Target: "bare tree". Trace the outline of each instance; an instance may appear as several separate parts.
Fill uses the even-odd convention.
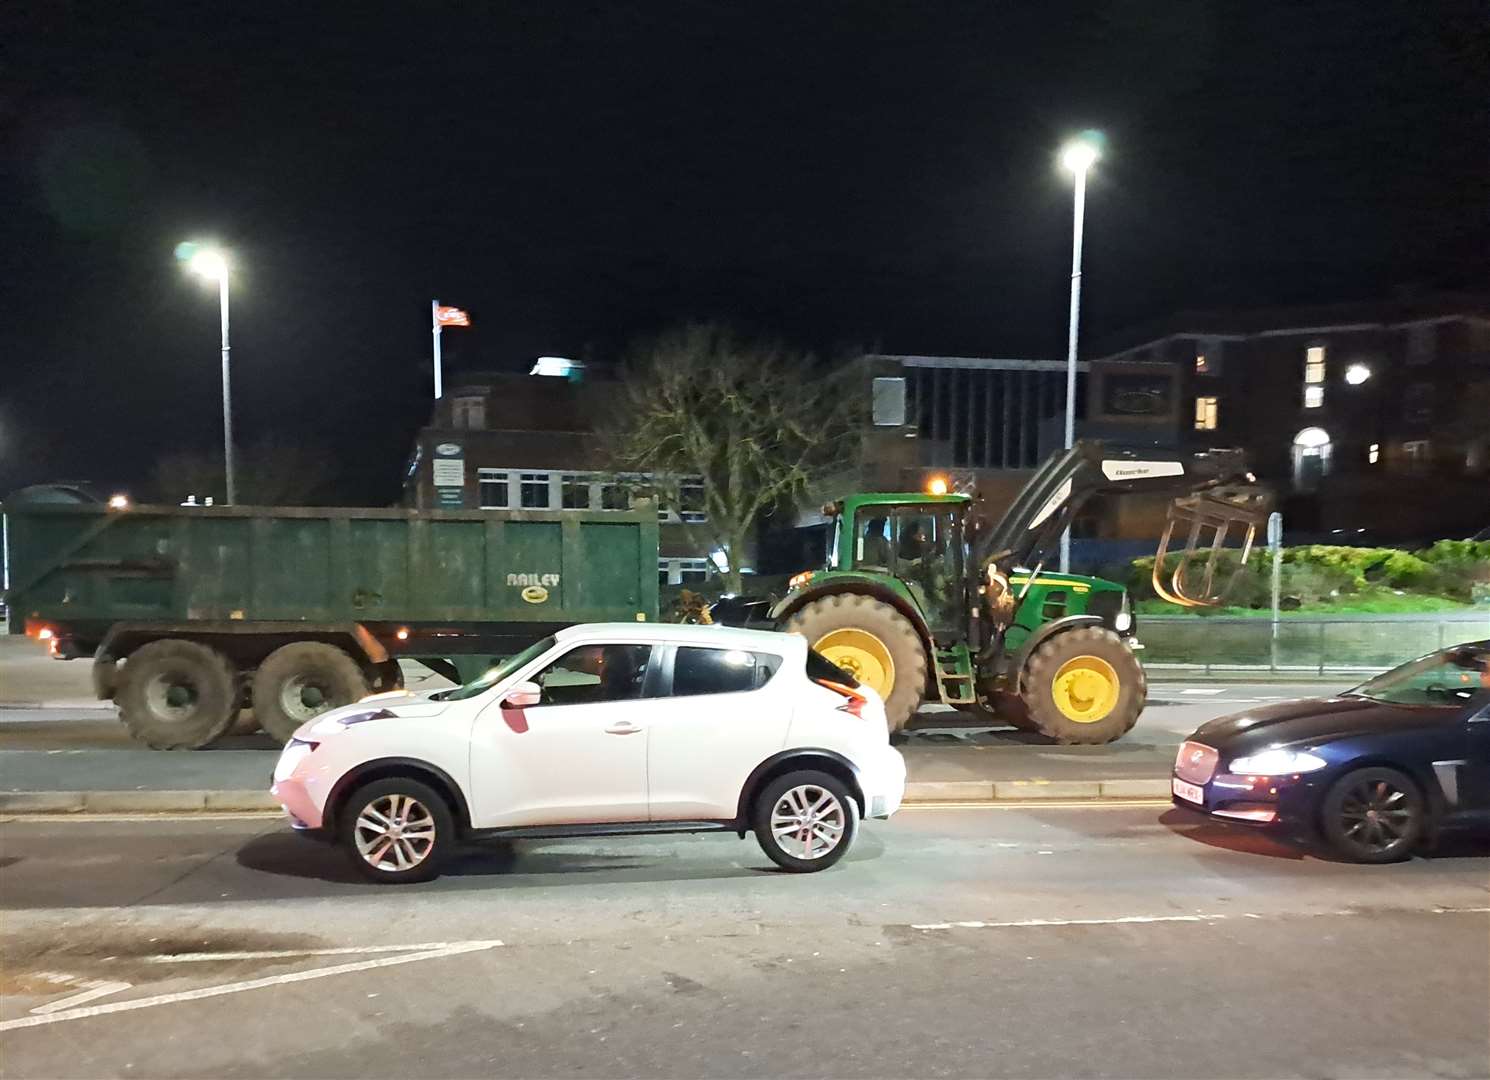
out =
[[[315,505],[327,501],[335,474],[329,453],[310,445],[280,441],[272,436],[264,436],[242,449],[235,471],[238,502],[247,505]],[[152,486],[154,499],[164,503],[179,502],[188,495],[195,495],[200,502],[210,495],[220,504],[226,491],[221,457],[193,451],[179,451],[161,456],[153,467]]]
[[[664,506],[705,512],[706,520],[687,527],[724,554],[726,589],[738,593],[747,542],[761,516],[773,508],[791,504],[854,447],[866,395],[845,374],[825,372],[814,357],[770,342],[746,341],[724,327],[712,324],[691,324],[669,331],[634,352],[625,370],[622,408],[612,434],[617,469],[651,476],[649,487]],[[702,490],[684,488],[693,478],[702,478]]]

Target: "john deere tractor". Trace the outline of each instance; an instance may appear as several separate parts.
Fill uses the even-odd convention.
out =
[[[892,731],[903,727],[924,699],[991,714],[1062,743],[1107,743],[1131,729],[1144,705],[1147,692],[1128,594],[1121,585],[1100,578],[1051,572],[1046,564],[1062,533],[1084,501],[1097,494],[1158,493],[1177,495],[1156,563],[1155,585],[1159,595],[1188,606],[1210,605],[1219,599],[1214,558],[1234,523],[1243,526],[1243,562],[1264,514],[1240,451],[1210,451],[1196,454],[1118,450],[1085,440],[1045,461],[998,521],[977,527],[974,500],[962,494],[882,493],[849,496],[827,508],[836,521],[827,567],[794,576],[788,594],[769,611],[775,627],[806,636],[815,649],[883,696]],[[1164,559],[1177,523],[1188,527],[1187,543],[1176,570]]]

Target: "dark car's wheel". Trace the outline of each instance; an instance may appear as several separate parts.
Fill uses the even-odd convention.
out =
[[[442,796],[427,785],[409,778],[391,777],[372,782],[352,793],[341,811],[337,834],[358,872],[378,883],[405,883],[431,880],[436,877],[455,840],[455,826],[452,812]]]
[[[856,803],[842,782],[827,773],[803,771],[785,774],[768,784],[755,799],[752,824],[758,841],[767,856],[779,866],[791,872],[804,873],[827,869],[843,857],[851,846],[858,829],[858,811]]]
[[[1321,808],[1321,831],[1333,849],[1350,860],[1366,863],[1386,863],[1406,858],[1424,835],[1427,823],[1426,803],[1418,786],[1410,777],[1397,770],[1384,767],[1369,767],[1356,770],[1339,778],[1326,793]]]

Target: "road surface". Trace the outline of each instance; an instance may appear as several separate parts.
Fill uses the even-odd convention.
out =
[[[937,708],[924,711],[901,746],[914,780],[931,781],[986,780],[1087,780],[1167,776],[1178,743],[1206,719],[1250,706],[1339,690],[1345,685],[1160,683],[1151,686],[1150,703],[1133,731],[1111,745],[1058,748],[1033,735],[1006,728],[992,728],[968,716]],[[0,791],[256,789],[266,787],[278,749],[262,734],[232,735],[204,751],[189,753],[158,753],[133,742],[111,710],[0,708]]]
[[[1484,842],[1455,841],[1432,857],[1377,869],[1322,861],[1253,833],[1227,829],[1161,806],[914,809],[867,827],[851,857],[823,875],[775,873],[753,843],[712,836],[534,843],[470,853],[433,884],[395,889],[357,883],[336,853],[264,819],[32,820],[0,824],[0,1076],[186,1076],[1135,1076],[1158,1077],[1483,1076],[1490,1072],[1490,852]]]

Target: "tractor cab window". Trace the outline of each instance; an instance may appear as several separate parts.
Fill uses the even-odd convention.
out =
[[[863,518],[858,529],[855,557],[857,567],[886,570],[891,569],[894,548],[891,527],[891,518],[882,515]]]
[[[893,519],[894,560],[893,572],[920,594],[919,599],[933,628],[949,628],[956,625],[961,583],[961,545],[958,515],[954,508],[931,510],[925,507],[904,507],[897,510]]]

